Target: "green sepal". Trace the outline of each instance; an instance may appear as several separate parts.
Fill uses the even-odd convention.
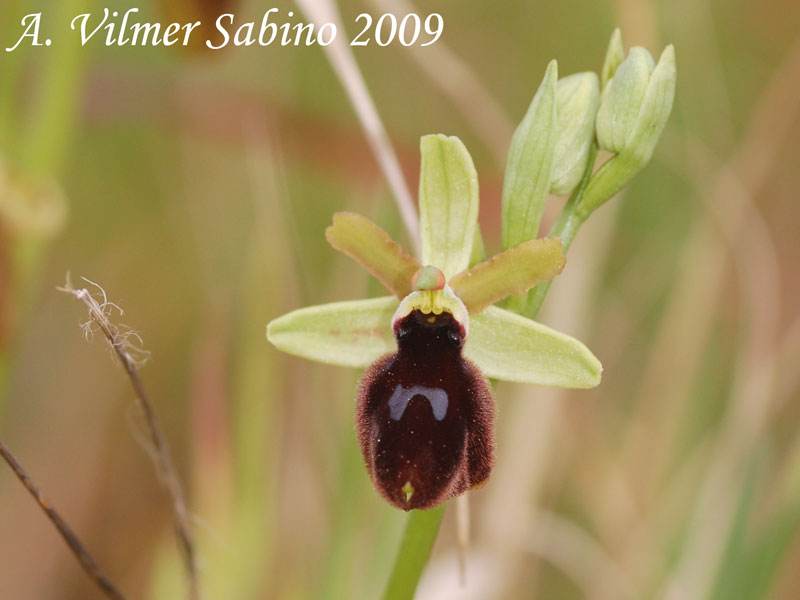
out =
[[[492,306],[470,318],[470,327],[464,352],[487,377],[516,382],[567,388],[590,388],[599,384],[602,368],[599,361],[581,342],[517,314]],[[267,338],[280,350],[301,357],[339,366],[366,367],[385,354],[397,350],[390,323],[398,304],[393,296],[367,300],[347,301],[309,307],[293,311],[271,322],[267,328]]]
[[[654,61],[649,51],[641,47],[633,47],[629,52],[628,57],[622,62],[612,78],[604,89],[596,120],[597,137],[601,148],[616,153],[626,152],[630,144],[631,134],[641,113],[642,106],[655,65]]]
[[[392,317],[399,304],[395,297],[381,297],[372,299],[339,302],[302,308],[286,314],[270,322],[267,327],[267,339],[279,349],[290,354],[329,364],[352,367],[366,367],[382,355],[397,348],[391,326]]]
[[[470,318],[470,330],[464,350],[465,356],[473,361],[487,377],[515,382],[567,388],[589,388],[597,386],[601,380],[602,365],[586,346],[577,340],[517,314],[492,306]]]
[[[403,298],[412,291],[411,279],[421,267],[418,261],[406,253],[402,246],[391,239],[386,232],[366,218],[355,213],[341,212],[333,214],[333,223],[326,231],[326,238],[331,246],[352,258],[399,298]]]
[[[555,143],[557,135],[556,102],[557,63],[554,59],[548,65],[546,72],[525,116],[512,137],[506,166],[502,197],[502,249],[512,248],[525,241],[537,238],[541,217],[550,189]]]
[[[604,88],[608,82],[613,76],[617,69],[624,59],[624,48],[622,42],[620,29],[616,28],[612,34],[607,49],[601,73],[601,87]]]
[[[525,242],[469,269],[455,276],[449,284],[454,293],[461,299],[471,314],[475,314],[513,294],[522,294],[539,283],[550,280],[561,272],[565,263],[561,242],[559,238],[545,238]]]
[[[629,143],[631,147],[629,151],[637,157],[639,161],[645,164],[650,160],[657,142],[665,126],[671,112],[674,98],[676,81],[676,67],[674,47],[670,44],[665,47],[651,75],[647,90],[641,105],[638,117],[631,133]]]
[[[468,267],[472,250],[479,209],[479,194],[477,174],[471,158],[465,146],[458,138],[441,135],[428,135],[421,138],[421,163],[419,197],[422,263],[440,268],[447,279]]]

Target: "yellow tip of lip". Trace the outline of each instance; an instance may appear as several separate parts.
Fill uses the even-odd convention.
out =
[[[405,496],[405,500],[408,505],[412,496],[414,492],[414,488],[408,480],[401,490]]]

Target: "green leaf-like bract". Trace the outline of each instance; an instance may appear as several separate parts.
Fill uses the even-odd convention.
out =
[[[602,370],[600,362],[585,345],[573,338],[519,315],[497,307],[489,307],[485,311],[471,317],[469,334],[464,350],[465,356],[475,362],[487,377],[516,382],[567,388],[591,388],[599,384]]]
[[[557,62],[552,60],[524,118],[513,135],[507,161],[502,196],[502,245],[505,250],[521,243],[538,237],[538,230],[545,202],[550,190],[554,151],[557,134],[556,107]]]
[[[477,174],[471,158],[465,146],[458,138],[441,135],[428,135],[421,138],[421,165],[419,194],[420,228],[422,247],[422,264],[438,267],[448,279],[468,267],[473,245],[479,209],[479,194]]]

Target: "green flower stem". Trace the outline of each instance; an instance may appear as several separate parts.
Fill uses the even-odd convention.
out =
[[[549,231],[548,236],[561,238],[562,250],[565,255],[579,228],[592,212],[581,209],[586,205],[587,196],[592,192],[592,187],[599,192],[605,191],[593,185],[595,181],[592,174],[599,147],[595,141],[591,147],[586,168],[580,183],[573,192],[556,221]],[[552,281],[548,281],[536,286],[529,295],[524,315],[532,319],[536,317],[550,288]]]
[[[585,191],[584,196],[577,209],[583,221],[597,208],[604,203],[624,187],[646,164],[636,157],[621,154],[617,154],[601,166],[591,180]]]
[[[419,580],[431,554],[445,511],[446,504],[437,508],[425,511],[415,510],[409,513],[400,547],[385,591],[382,600],[412,600],[416,591]]]

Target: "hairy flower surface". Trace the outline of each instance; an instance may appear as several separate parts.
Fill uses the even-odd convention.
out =
[[[357,395],[356,418],[359,441],[368,469],[378,491],[392,504],[403,509],[430,508],[485,481],[489,475],[493,460],[494,401],[489,383],[472,362],[462,356],[465,329],[448,311],[437,315],[416,309],[395,323],[398,350],[381,358],[367,369],[360,382]]]
[[[560,273],[565,262],[558,238],[529,240],[470,267],[474,241],[479,235],[477,220],[479,200],[477,174],[466,148],[457,138],[437,135],[422,138],[420,192],[421,263],[411,256],[378,227],[360,215],[338,212],[325,235],[332,246],[356,260],[395,295],[300,308],[269,323],[266,335],[276,347],[291,354],[336,365],[366,368],[358,387],[356,413],[358,438],[369,474],[378,492],[393,505],[404,510],[431,508],[487,480],[493,461],[494,399],[486,377],[556,387],[589,388],[598,385],[603,367],[581,342],[513,312],[492,305],[511,295],[518,295]]]

